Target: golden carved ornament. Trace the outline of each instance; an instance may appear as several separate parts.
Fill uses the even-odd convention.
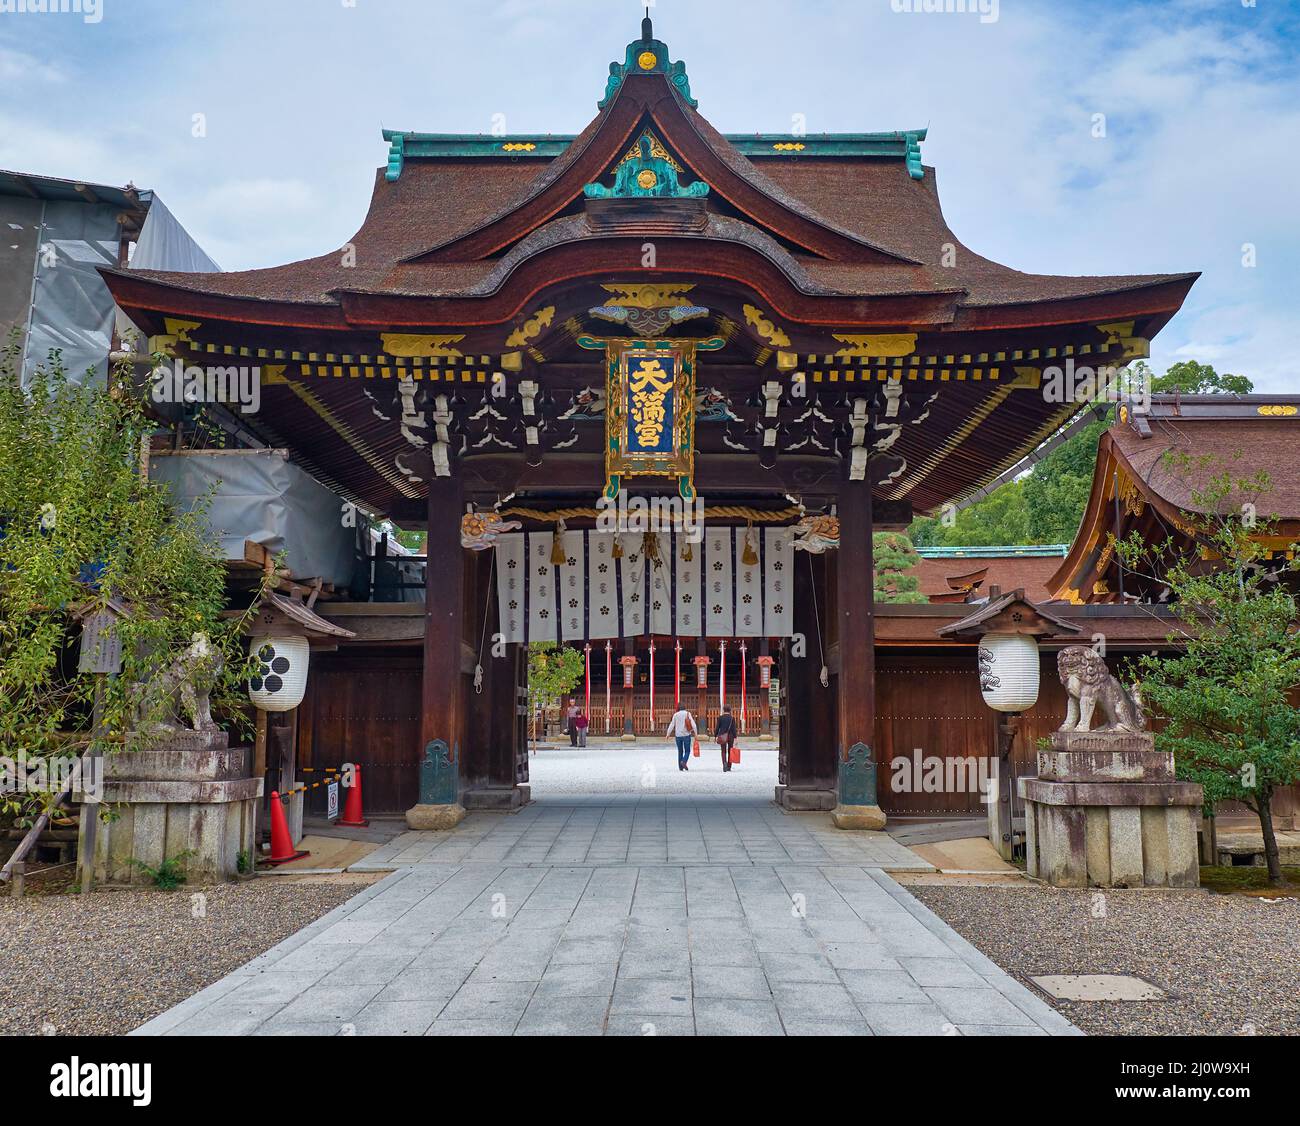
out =
[[[786,333],[776,325],[774,321],[770,320],[763,311],[752,305],[746,304],[742,309],[746,323],[752,326],[760,337],[768,343],[777,348],[783,348],[790,346],[790,339]]]
[[[507,347],[514,348],[522,347],[540,335],[541,331],[552,324],[556,310],[553,305],[539,310],[532,315],[523,326],[513,332],[507,340]]]
[[[693,284],[681,283],[662,283],[637,285],[603,284],[602,288],[612,295],[614,303],[631,308],[651,309],[686,306],[692,303],[683,295],[694,288]]]
[[[892,358],[913,355],[916,349],[917,333],[899,334],[861,335],[834,333],[833,337],[845,346],[835,351],[837,356],[849,358]]]
[[[458,357],[463,353],[452,345],[463,341],[465,335],[439,335],[384,333],[380,336],[382,352],[388,356],[407,358]]]

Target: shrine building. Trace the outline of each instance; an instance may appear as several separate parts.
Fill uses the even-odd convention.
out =
[[[902,689],[931,674],[921,707],[934,711],[947,683],[970,699],[958,753],[990,753],[994,716],[980,705],[971,644],[935,634],[970,606],[873,607],[872,534],[942,510],[992,483],[1070,421],[1083,404],[1064,400],[1045,373],[1064,366],[1115,369],[1140,356],[1185,300],[1196,274],[1079,277],[1026,274],[969,251],[946,223],[922,128],[842,134],[719,134],[702,114],[686,67],[646,22],[608,72],[593,121],[578,135],[451,135],[389,130],[367,218],[346,247],[273,269],[195,274],[103,269],[116,302],[158,349],[189,365],[255,365],[261,372],[261,406],[230,427],[232,448],[273,449],[358,510],[428,534],[423,599],[380,602],[376,588],[316,602],[315,610],[354,635],[318,652],[292,740],[298,765],[318,768],[364,756],[370,809],[401,810],[419,801],[420,765],[431,753],[455,764],[466,807],[509,809],[528,799],[526,645],[543,640],[582,649],[589,671],[579,691],[597,732],[661,735],[676,701],[685,700],[707,724],[729,702],[749,736],[779,728],[779,804],[790,810],[833,809],[844,762],[885,762]],[[1040,583],[1092,591],[1107,576],[1094,544],[1039,563]],[[980,561],[955,561],[950,573],[962,598],[980,583]],[[1146,619],[1132,626],[1135,646],[1161,634]],[[899,754],[922,734],[898,734]]]

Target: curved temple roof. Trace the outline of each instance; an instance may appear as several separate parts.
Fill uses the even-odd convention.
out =
[[[303,460],[321,467],[342,434],[357,458],[332,479],[352,494],[381,506],[401,478],[390,463],[402,437],[352,441],[361,425],[375,425],[355,388],[307,377],[373,374],[394,335],[429,333],[489,366],[509,354],[562,381],[561,367],[592,363],[576,346],[603,289],[674,284],[712,312],[728,347],[708,360],[720,382],[788,378],[798,370],[830,392],[876,380],[902,381],[910,397],[945,388],[913,425],[898,427],[889,454],[900,466],[879,491],[928,512],[995,477],[1063,424],[1079,407],[1052,399],[1042,388],[1043,367],[1078,355],[1081,363],[1116,364],[1146,354],[1147,342],[1179,308],[1197,274],[1073,277],[1026,274],[971,252],[947,225],[932,168],[920,163],[925,130],[855,134],[723,136],[699,113],[684,64],[673,59],[647,23],[611,71],[598,114],[576,137],[439,135],[387,131],[388,161],[377,173],[367,219],[346,246],[307,260],[266,269],[213,274],[104,270],[118,304],[148,333],[220,353],[335,364],[292,366],[283,379],[303,387],[267,388],[281,434],[320,430],[319,443]]]
[[[636,142],[634,135],[645,123],[676,142],[678,154],[729,174],[730,183],[711,183],[714,192],[740,209],[742,221],[792,240],[804,272],[800,289],[863,298],[890,292],[956,293],[960,307],[984,310],[999,306],[1046,303],[1163,288],[1184,293],[1198,274],[1073,277],[1023,273],[980,256],[962,243],[943,218],[934,169],[919,162],[924,130],[853,134],[723,136],[695,110],[683,64],[669,62],[667,47],[654,38],[629,44],[626,63],[613,65],[609,91],[596,118],[577,137],[440,135],[384,131],[390,147],[389,163],[377,172],[369,212],[346,248],[273,268],[202,275],[137,271],[129,277],[165,288],[244,301],[336,306],[348,292],[474,297],[493,276],[495,253],[573,206],[586,186],[567,174],[577,167],[603,172]],[[1168,295],[1143,302],[1145,313],[1177,308]],[[556,232],[557,241],[581,240],[585,232],[571,229]],[[637,57],[654,55],[650,70],[639,70]]]

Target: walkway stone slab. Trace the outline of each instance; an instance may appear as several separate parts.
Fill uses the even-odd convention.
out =
[[[380,863],[397,866],[390,875],[252,962],[136,1030],[136,1034],[199,1035],[963,1035],[1073,1034],[1078,1032],[1036,994],[1018,984],[898,885],[885,870],[912,855],[888,838],[832,830],[825,815],[785,815],[768,802],[660,801],[540,804],[513,815],[475,813],[450,834],[403,834]]]

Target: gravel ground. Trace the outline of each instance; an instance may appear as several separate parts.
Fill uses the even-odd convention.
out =
[[[1111,890],[1105,893],[1026,886],[1013,888],[912,886],[907,889],[1005,970],[1036,991],[1030,975],[1086,973],[1130,974],[1144,979],[1170,992],[1169,1000],[1150,1002],[1050,1002],[1087,1033],[1101,1035],[1300,1034],[1300,901],[1286,900],[1270,903],[1247,897],[1195,893]],[[1096,903],[1104,906],[1104,917],[1093,917]]]
[[[85,1035],[124,1034],[260,954],[362,890],[369,877],[266,877],[254,881],[199,889],[100,891],[86,898],[71,893],[0,899],[0,1035],[54,1034]]]

